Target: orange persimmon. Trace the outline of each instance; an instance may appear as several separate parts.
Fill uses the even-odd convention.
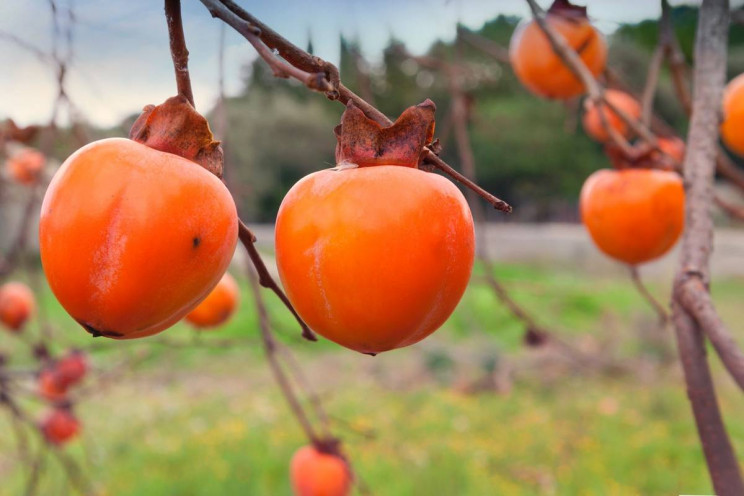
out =
[[[603,113],[608,127],[615,130],[619,134],[627,138],[631,134],[631,129],[624,120],[604,103],[596,104],[588,98],[585,102],[585,111],[582,119],[582,123],[586,133],[592,138],[599,142],[604,142],[609,140],[610,136],[603,123],[602,115]],[[625,113],[634,120],[638,120],[641,115],[641,107],[634,97],[624,92],[612,89],[605,90],[605,97],[609,103],[613,105]]]
[[[79,350],[73,350],[55,363],[54,368],[58,382],[64,387],[68,387],[78,383],[85,377],[88,369],[88,365],[85,353]]]
[[[227,321],[233,314],[237,306],[239,298],[239,287],[231,275],[226,272],[217,285],[203,301],[186,316],[186,320],[195,327],[200,329],[218,326]]]
[[[197,164],[180,156],[157,150],[128,139],[112,138],[94,142],[80,149],[67,159],[52,179],[43,201],[39,228],[41,260],[52,291],[66,310],[92,335],[123,339],[143,337],[162,331],[182,318],[204,298],[220,280],[232,257],[237,241],[238,228],[236,207],[226,187],[218,178]]]
[[[351,492],[351,486],[352,480],[350,471],[345,461],[336,455],[321,452],[311,445],[300,448],[293,456],[290,465],[290,477],[293,493],[297,496],[348,496]]]
[[[353,105],[348,106],[338,130],[337,168],[312,173],[293,186],[284,199],[277,214],[275,237],[277,267],[288,297],[299,314],[311,328],[328,339],[351,349],[372,354],[416,343],[438,329],[451,314],[464,292],[469,279],[474,257],[474,229],[470,209],[460,190],[444,177],[417,169],[417,164],[428,132],[433,132],[433,103],[428,102],[409,109],[391,127],[383,128],[368,119]]]
[[[720,128],[721,137],[726,146],[732,151],[740,156],[744,156],[744,74],[741,74],[729,82],[725,88],[723,96],[723,119]]]
[[[22,184],[29,185],[34,183],[43,169],[46,163],[46,157],[39,151],[32,148],[23,148],[6,160],[6,170],[11,178]]]
[[[608,256],[625,263],[635,265],[649,261],[661,256],[674,246],[684,228],[684,214],[685,194],[681,177],[673,172],[658,170],[640,169],[608,170],[598,170],[588,178],[581,189],[580,208],[582,220],[597,247]]]
[[[48,400],[53,402],[57,402],[65,399],[67,394],[68,387],[61,380],[54,367],[48,367],[41,370],[38,379],[38,391],[39,395]]]
[[[527,89],[538,96],[557,99],[568,99],[582,94],[585,90],[583,84],[552,49],[548,39],[534,19],[522,23],[516,28],[510,40],[509,57],[516,76]],[[568,43],[578,54],[593,75],[597,76],[604,70],[607,56],[607,47],[602,35],[591,25],[586,15],[586,8],[574,6],[565,0],[557,0],[547,12],[546,21],[550,27]]]
[[[19,282],[8,282],[0,287],[0,322],[6,326],[12,331],[20,331],[35,310],[35,299],[32,290],[24,284]]]
[[[80,424],[76,417],[71,412],[64,408],[55,408],[42,422],[40,428],[46,440],[53,445],[61,445],[73,439],[78,433],[80,428]]]

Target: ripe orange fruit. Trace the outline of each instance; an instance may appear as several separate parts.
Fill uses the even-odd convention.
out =
[[[218,326],[222,324],[228,320],[234,312],[237,306],[239,298],[239,288],[233,277],[227,271],[217,285],[203,301],[186,316],[186,320],[197,328],[206,328]]]
[[[120,339],[144,337],[161,331],[178,321],[199,303],[217,283],[229,264],[236,245],[238,228],[236,207],[227,189],[219,179],[195,163],[176,155],[156,150],[127,139],[109,138],[86,145],[67,159],[52,179],[43,201],[40,222],[40,248],[42,264],[52,290],[64,308],[91,334]]]
[[[354,350],[372,354],[416,343],[438,329],[451,314],[466,289],[474,258],[474,228],[470,210],[460,190],[445,178],[416,168],[424,145],[433,133],[434,103],[427,101],[404,112],[392,126],[383,129],[352,105],[348,106],[337,130],[337,168],[316,172],[305,177],[292,187],[281,204],[276,220],[275,243],[278,271],[288,297],[299,314],[311,328],[330,340]]]
[[[601,115],[604,114],[608,127],[613,129],[626,138],[631,134],[631,128],[627,125],[625,121],[607,106],[602,103],[597,105],[592,101],[588,99],[585,102],[585,112],[582,119],[583,126],[587,134],[595,140],[601,142],[609,141],[610,136],[603,124]],[[611,89],[605,90],[605,98],[613,105],[623,111],[635,120],[639,119],[641,115],[641,107],[634,97],[624,92]]]
[[[41,422],[41,431],[48,442],[55,445],[61,445],[73,439],[78,434],[80,427],[79,422],[73,414],[66,409],[62,408],[56,408]]]
[[[602,252],[615,259],[631,265],[647,262],[663,255],[676,243],[684,228],[684,211],[685,195],[682,180],[678,174],[666,171],[643,169],[627,169],[618,171],[605,169],[597,171],[588,178],[582,188],[580,198],[581,217],[594,242]]]
[[[12,331],[20,331],[35,310],[35,299],[33,293],[29,287],[22,283],[18,282],[10,282],[0,286],[0,321]]]
[[[468,205],[458,188],[442,176],[403,166],[374,166],[339,171],[325,170],[310,174],[294,185],[283,200],[277,216],[275,238],[277,263],[280,277],[289,298],[299,314],[311,328],[332,341],[363,353],[376,353],[416,343],[438,329],[454,310],[467,286],[474,258],[474,228]]]
[[[744,74],[741,74],[729,82],[724,91],[723,100],[723,120],[720,127],[721,138],[728,148],[738,155],[744,156]]]
[[[42,171],[46,163],[46,157],[39,151],[32,148],[24,148],[11,156],[6,162],[6,169],[10,177],[19,183],[27,185],[34,184]]]
[[[538,96],[557,99],[567,99],[582,94],[585,90],[582,83],[554,52],[547,38],[534,20],[530,20],[519,25],[512,35],[509,50],[510,61],[516,76],[527,89]],[[577,53],[593,75],[597,76],[604,70],[607,56],[607,47],[602,35],[591,25],[586,15],[586,9],[573,6],[564,1],[559,0],[548,10],[546,21],[553,31],[562,36]]]
[[[320,452],[312,446],[301,447],[293,456],[290,465],[290,476],[292,488],[295,496],[348,496],[351,492],[351,474],[345,461],[337,456]]]

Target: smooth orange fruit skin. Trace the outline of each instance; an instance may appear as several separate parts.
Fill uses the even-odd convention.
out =
[[[462,193],[445,178],[413,168],[397,166],[375,166],[342,170],[324,170],[308,175],[293,186],[282,202],[277,216],[275,239],[277,263],[280,277],[290,300],[306,323],[321,335],[348,348],[365,353],[376,353],[413,344],[426,337],[442,325],[451,314],[466,289],[474,259],[474,231],[471,213]]]
[[[322,453],[311,446],[301,447],[293,456],[290,465],[290,478],[294,496],[348,496],[351,492],[351,474],[344,460],[334,455]]]
[[[138,338],[158,333],[181,319],[203,299],[219,281],[234,254],[238,228],[236,207],[228,191],[218,178],[196,164],[176,155],[158,151],[128,139],[112,138],[90,143],[70,156],[56,173],[47,191],[42,205],[40,224],[40,248],[42,264],[52,291],[69,314],[91,333],[119,339]]]
[[[584,93],[585,89],[581,82],[553,51],[547,38],[534,20],[519,24],[510,39],[509,55],[512,67],[518,79],[531,92],[542,97],[556,99],[567,99]],[[607,54],[606,44],[601,34],[585,19],[567,19],[558,15],[548,14],[546,18],[549,25],[568,42],[570,46],[579,53],[580,57],[595,77],[605,69]]]
[[[29,185],[34,183],[43,169],[46,163],[46,157],[40,152],[32,148],[24,148],[15,154],[6,161],[6,169],[10,177],[19,183]]]
[[[732,151],[740,156],[744,156],[744,74],[741,74],[729,82],[725,88],[723,96],[723,119],[720,128],[721,137],[726,146]]]
[[[34,295],[30,288],[24,284],[19,282],[10,282],[0,286],[0,321],[12,331],[16,332],[21,331],[24,325],[33,313],[36,307]]]
[[[186,316],[186,320],[196,327],[201,329],[219,326],[227,321],[233,314],[237,306],[239,299],[239,287],[232,276],[226,272],[217,285],[203,301],[193,310]]]
[[[609,140],[610,136],[602,122],[601,112],[605,112],[604,113],[608,126],[616,131],[623,136],[628,138],[631,133],[631,129],[615,112],[605,105],[598,106],[588,99],[585,104],[585,112],[582,119],[582,123],[586,132],[590,137],[599,142],[605,142]],[[641,115],[641,108],[639,103],[630,95],[624,92],[616,90],[609,89],[605,91],[605,98],[612,104],[637,121]]]
[[[676,173],[658,170],[640,169],[629,169],[618,171],[605,169],[593,173],[583,185],[580,197],[580,208],[582,220],[598,248],[607,255],[619,261],[632,265],[643,263],[659,257],[673,247],[683,231],[685,196],[682,180]]]
[[[73,439],[78,434],[80,427],[78,420],[70,413],[63,409],[55,409],[45,418],[41,425],[41,430],[48,442],[55,445],[61,445]]]

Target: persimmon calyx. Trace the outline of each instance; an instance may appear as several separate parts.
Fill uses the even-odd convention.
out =
[[[582,19],[588,19],[586,6],[580,6],[574,5],[568,0],[555,0],[547,11],[548,14],[560,16],[567,19],[581,20]]]
[[[132,126],[129,134],[129,138],[157,150],[178,155],[198,164],[221,179],[223,171],[223,152],[219,141],[215,141],[206,119],[195,110],[185,97],[179,95],[168,99],[159,106],[147,105]]]
[[[334,130],[337,138],[336,155],[336,164],[355,164],[359,167],[382,165],[394,165],[417,168],[423,159],[426,145],[432,141],[434,133],[436,105],[428,99],[421,104],[407,108],[391,126],[384,127],[369,118],[350,101],[342,115],[341,122]]]

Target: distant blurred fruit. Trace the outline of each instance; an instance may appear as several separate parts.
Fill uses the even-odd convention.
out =
[[[512,67],[517,77],[528,90],[539,96],[556,99],[567,99],[580,95],[586,91],[583,84],[555,53],[543,31],[533,19],[520,24],[514,32],[510,41],[509,54]],[[556,0],[547,12],[546,21],[550,27],[568,43],[578,54],[591,73],[596,77],[604,70],[607,56],[607,46],[602,36],[590,23],[586,14],[586,8],[574,6],[565,0]]]
[[[685,195],[681,177],[675,173],[666,171],[642,169],[608,170],[604,169],[593,173],[583,185],[580,198],[580,209],[583,222],[598,248],[612,258],[631,265],[647,262],[665,254],[677,241],[683,230]]]
[[[723,100],[723,120],[720,127],[721,138],[727,147],[739,156],[744,156],[744,74],[741,74],[729,82],[724,91]]]
[[[68,387],[76,384],[84,378],[88,369],[87,359],[85,353],[79,350],[74,350],[57,361],[54,367],[58,382],[64,387]]]
[[[63,384],[54,367],[52,366],[41,370],[38,380],[38,391],[41,397],[53,402],[58,402],[64,400],[67,394],[67,386]]]
[[[48,442],[55,445],[61,445],[73,439],[78,434],[80,427],[80,423],[72,413],[65,408],[56,408],[41,422],[41,431]]]
[[[352,477],[347,463],[337,455],[322,453],[312,446],[306,446],[299,449],[292,458],[290,466],[290,477],[293,491],[295,496],[347,496],[351,493]]]
[[[6,169],[10,177],[19,183],[29,185],[36,182],[46,163],[46,157],[39,151],[32,148],[23,148],[6,160]]]
[[[585,111],[582,121],[586,133],[596,141],[603,142],[610,140],[610,135],[603,124],[602,115],[603,113],[608,127],[615,130],[620,135],[627,138],[631,133],[631,129],[621,117],[603,103],[597,105],[592,101],[587,99],[585,103]],[[641,107],[634,97],[624,92],[616,90],[609,89],[605,91],[605,97],[610,104],[613,105],[625,113],[634,120],[638,120],[641,115]]]
[[[16,332],[21,331],[24,325],[35,310],[35,301],[34,294],[28,286],[19,282],[8,282],[0,287],[0,321],[11,330]]]
[[[191,324],[200,329],[204,329],[218,326],[226,322],[232,315],[236,309],[239,299],[239,287],[231,275],[226,272],[218,284],[200,304],[186,316],[186,320]]]

